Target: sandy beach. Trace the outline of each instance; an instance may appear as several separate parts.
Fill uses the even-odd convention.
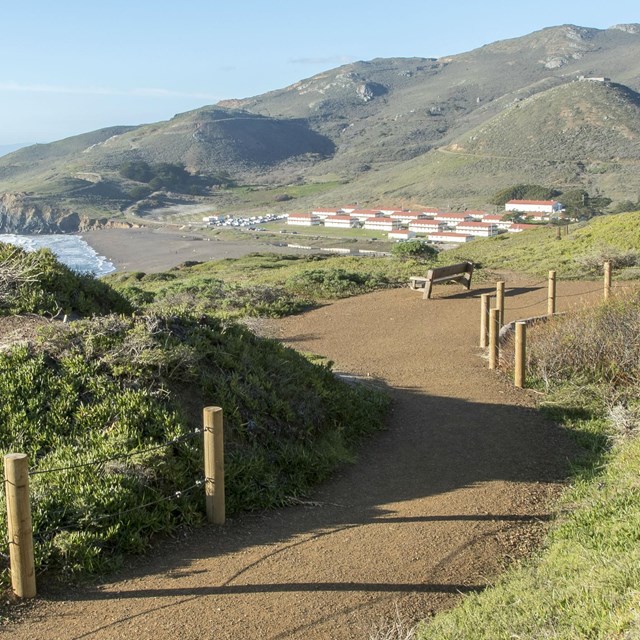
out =
[[[114,264],[119,272],[130,271],[158,272],[163,271],[189,260],[204,261],[228,258],[238,258],[253,252],[266,252],[291,253],[296,250],[285,247],[263,244],[250,239],[244,242],[204,238],[196,233],[167,229],[133,228],[135,229],[106,229],[87,231],[80,234],[95,250]]]

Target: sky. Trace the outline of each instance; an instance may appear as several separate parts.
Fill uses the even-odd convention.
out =
[[[68,0],[29,0],[25,2],[0,1],[3,28],[0,37],[0,145],[49,142],[107,126],[140,124],[170,119],[173,115],[225,99],[249,97],[284,87],[312,75],[358,60],[368,60],[378,57],[439,57],[461,53],[498,40],[522,36],[545,27],[568,24],[604,29],[615,24],[640,22],[637,1],[548,0],[508,2],[493,0],[469,0],[438,3],[421,0],[326,0],[309,3],[299,0],[249,0],[220,2],[216,0],[111,0],[100,2]]]

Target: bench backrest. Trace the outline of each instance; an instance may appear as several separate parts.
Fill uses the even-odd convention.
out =
[[[432,281],[443,278],[452,277],[458,275],[462,275],[467,273],[471,274],[473,271],[473,263],[469,262],[460,263],[441,267],[437,267],[430,269],[426,277]]]

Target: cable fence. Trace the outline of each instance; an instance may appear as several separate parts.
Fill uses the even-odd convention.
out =
[[[62,555],[70,563],[94,562],[109,547],[125,552],[146,547],[145,536],[166,529],[166,524],[184,522],[191,525],[201,519],[203,501],[208,521],[224,525],[224,455],[222,410],[218,407],[206,407],[203,412],[203,426],[161,443],[111,455],[75,463],[29,470],[27,454],[5,454],[5,494],[7,510],[6,524],[12,588],[17,598],[35,597],[36,564],[41,570],[52,558]],[[194,451],[146,460],[144,465],[116,463],[129,461],[192,441],[202,435],[202,454],[193,455]],[[186,481],[184,485],[172,490],[170,484],[181,480]],[[194,461],[201,458],[199,475]]]
[[[529,325],[557,315],[557,300],[586,298],[596,293],[600,293],[604,302],[610,301],[611,291],[639,291],[640,287],[612,282],[612,262],[605,262],[603,266],[603,283],[596,287],[563,293],[557,291],[556,271],[550,271],[548,279],[531,285],[531,289],[547,283],[547,296],[515,306],[508,305],[507,310],[511,313],[540,306],[547,302],[546,313],[531,317],[513,321],[504,325],[505,300],[504,295],[505,285],[503,281],[496,283],[496,295],[484,294],[481,303],[480,336],[480,348],[488,348],[489,369],[495,369],[500,359],[500,345],[507,335],[515,334],[514,339],[515,360],[514,367],[514,385],[520,387],[525,387],[526,337],[526,329]],[[495,299],[497,308],[491,310],[486,298]],[[584,302],[594,303],[592,297]]]

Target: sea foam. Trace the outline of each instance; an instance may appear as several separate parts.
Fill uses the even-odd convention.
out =
[[[106,258],[98,254],[81,236],[69,235],[34,235],[0,234],[0,242],[9,243],[20,247],[28,251],[33,251],[43,248],[49,248],[62,263],[78,273],[90,273],[97,277],[113,272],[117,268]]]

